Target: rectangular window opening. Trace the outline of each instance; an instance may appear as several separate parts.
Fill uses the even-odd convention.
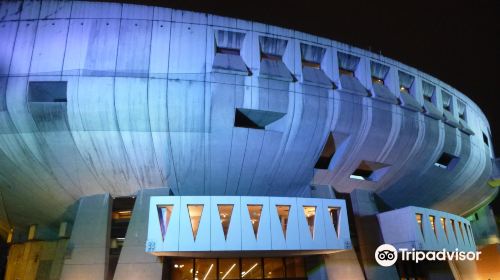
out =
[[[336,150],[336,147],[332,132],[330,133],[324,146],[320,156],[315,165],[316,170],[317,169],[328,169],[331,161]]]
[[[422,219],[423,215],[419,213],[416,213],[416,220],[420,229],[423,239],[425,239],[424,231],[423,230],[423,226]]]
[[[217,47],[216,50],[217,53],[233,55],[239,56],[240,55],[240,51],[239,49],[227,48],[221,47]]]
[[[431,215],[429,215],[429,219],[430,221],[431,227],[434,233],[436,238],[437,238],[437,232],[435,222],[435,216]]]
[[[60,103],[67,102],[67,81],[30,81],[28,87],[28,98],[29,102],[45,102]]]
[[[351,179],[364,180],[369,180],[370,176],[374,173],[373,172],[372,170],[366,170],[358,168],[358,169],[355,170],[350,177]]]
[[[389,171],[390,165],[384,163],[378,162],[374,162],[363,160],[350,176],[351,179],[369,181],[374,181],[374,182],[378,181]]]
[[[489,145],[489,140],[486,134],[484,132],[482,133],[483,137],[483,141],[488,147]]]
[[[308,67],[312,68],[319,69],[321,68],[321,64],[317,62],[308,61],[304,60],[302,60],[302,64],[304,67]]]
[[[346,70],[348,69],[339,68],[339,73],[340,75],[344,75],[352,77],[355,77],[355,75],[354,71]]]
[[[372,79],[372,83],[377,84],[384,85],[384,80],[373,76],[370,78]]]
[[[437,167],[445,169],[450,170],[454,168],[458,162],[459,158],[455,156],[444,152],[434,164]]]
[[[277,55],[273,54],[265,53],[261,52],[261,60],[266,60],[264,59],[275,61],[282,61],[282,56]]]

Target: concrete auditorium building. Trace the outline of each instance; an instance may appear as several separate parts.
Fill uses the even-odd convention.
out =
[[[332,40],[267,24],[167,8],[117,3],[74,1],[1,1],[0,12],[0,271],[5,279],[170,279],[174,280],[339,279],[481,279],[500,277],[497,227],[489,203],[496,197],[500,183],[499,160],[495,160],[488,121],[480,109],[465,95],[440,80],[394,60]],[[429,252],[438,250],[483,252],[479,261],[399,261],[387,268],[376,263],[375,248],[385,243],[401,249]]]

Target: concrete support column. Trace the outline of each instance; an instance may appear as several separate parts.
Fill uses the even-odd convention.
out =
[[[377,264],[374,255],[378,246],[384,243],[380,228],[376,214],[379,212],[374,193],[366,190],[357,189],[350,193],[350,197],[353,213],[355,225],[355,229],[351,228],[351,231],[356,229],[357,237],[357,244],[355,248],[362,265],[364,273],[366,279],[399,279],[399,277],[395,266],[384,267]]]
[[[163,265],[160,258],[152,255],[145,252],[145,246],[147,237],[149,213],[150,196],[167,196],[170,188],[159,188],[157,189],[145,189],[138,192],[131,218],[127,231],[125,241],[121,251],[117,267],[114,275],[114,279],[126,280],[141,279],[162,279],[162,273]]]
[[[111,206],[109,194],[104,194],[85,197],[81,198],[79,204],[73,228],[68,246],[68,252],[62,270],[61,279],[82,280],[104,280],[107,274],[109,253],[109,237]]]
[[[355,250],[346,250],[344,251],[338,252],[324,256],[324,260],[328,277],[329,280],[344,279],[361,280],[365,280],[361,266],[358,261]]]

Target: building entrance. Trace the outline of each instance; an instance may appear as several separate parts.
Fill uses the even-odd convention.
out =
[[[294,257],[278,258],[273,258],[181,258],[172,258],[169,263],[170,279],[173,280],[229,280],[252,279],[306,279],[303,257]]]

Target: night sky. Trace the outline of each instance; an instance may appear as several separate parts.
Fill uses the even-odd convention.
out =
[[[207,1],[180,0],[176,1],[128,1],[136,3],[149,4],[209,13],[261,22],[297,30],[325,37],[375,52],[402,62],[434,76],[452,86],[466,95],[478,104],[490,122],[494,144],[497,148],[496,154],[500,156],[500,93],[500,10],[496,0],[456,1],[441,0],[429,1],[355,1],[352,0],[315,2],[306,0],[294,2],[284,1]],[[500,199],[497,198],[497,207],[500,214]]]

